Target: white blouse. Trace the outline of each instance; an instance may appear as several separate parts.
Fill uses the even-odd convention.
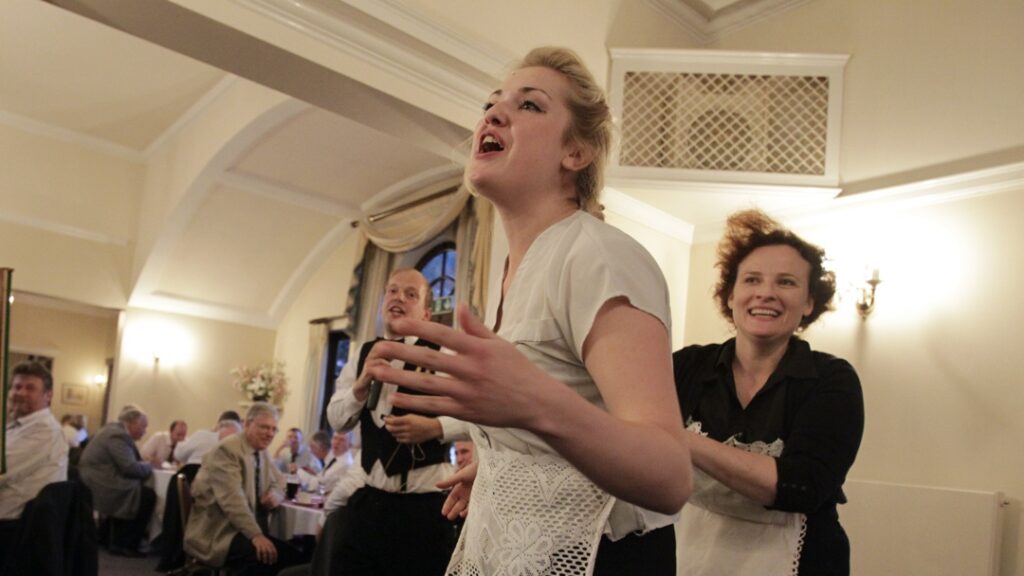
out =
[[[600,392],[583,362],[582,348],[599,310],[609,299],[626,297],[632,306],[657,318],[671,334],[668,288],[660,269],[648,252],[630,236],[582,211],[578,211],[542,232],[530,246],[504,298],[498,335],[513,343],[530,361],[595,405],[605,408]],[[644,532],[673,523],[679,515],[663,515],[617,500],[604,531],[614,541],[636,531]],[[510,450],[533,455],[557,453],[549,445],[533,433],[521,429],[485,427],[480,427],[474,437],[478,444],[496,451]]]

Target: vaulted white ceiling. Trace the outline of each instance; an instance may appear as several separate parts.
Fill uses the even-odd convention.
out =
[[[24,175],[37,166],[6,166],[0,184],[20,174],[32,189],[1,190],[0,220],[109,247],[116,253],[102,264],[122,267],[123,299],[101,301],[108,307],[141,306],[274,328],[307,279],[352,232],[352,223],[370,210],[400,202],[416,189],[458,173],[462,159],[458,150],[479,113],[479,106],[514,56],[409,11],[405,3],[370,0],[234,0],[149,0],[125,3],[108,0],[2,0],[0,6],[0,149],[30,151],[33,158],[52,156],[53,170]],[[610,208],[666,230],[719,223],[726,212],[751,202],[750,196],[665,190],[626,182],[605,196]],[[699,39],[712,42],[715,36],[811,0],[645,0]],[[85,172],[102,174],[101,187],[81,186],[76,177]],[[768,209],[802,203],[802,199],[780,197]],[[91,293],[81,300],[97,303]]]
[[[110,208],[121,211],[115,227],[86,212],[72,207],[79,202],[90,203],[67,177],[50,188],[58,208],[40,212],[13,200],[0,209],[5,220],[50,232],[125,246],[134,252],[124,303],[274,328],[297,290],[353,229],[351,223],[377,204],[398,202],[420,182],[426,183],[459,170],[452,144],[465,136],[466,130],[424,114],[422,118],[366,87],[354,85],[335,111],[327,111],[40,0],[3,0],[0,13],[0,126],[25,142],[54,141],[106,157],[142,174]],[[442,123],[441,136],[424,136],[413,126],[404,135],[385,118],[389,109],[412,126],[421,120],[428,129]],[[56,157],[52,170],[59,171],[64,163]]]

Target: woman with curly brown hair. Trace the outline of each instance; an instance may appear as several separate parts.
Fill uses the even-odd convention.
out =
[[[836,505],[846,501],[841,487],[859,448],[864,420],[862,392],[857,375],[849,362],[812,349],[796,335],[829,309],[835,292],[834,275],[823,268],[824,251],[805,241],[758,210],[732,214],[718,249],[719,278],[714,294],[722,315],[735,326],[736,337],[721,344],[688,346],[674,354],[675,377],[683,418],[691,437],[691,457],[695,468],[694,491],[680,521],[680,575],[849,575],[849,542],[838,520]]]

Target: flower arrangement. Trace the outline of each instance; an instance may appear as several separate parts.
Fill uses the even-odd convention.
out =
[[[276,405],[281,405],[288,395],[287,384],[287,378],[284,372],[284,363],[276,361],[271,363],[265,363],[255,368],[241,366],[232,370],[231,374],[234,378],[234,387],[241,392],[251,401],[258,401],[269,402]]]

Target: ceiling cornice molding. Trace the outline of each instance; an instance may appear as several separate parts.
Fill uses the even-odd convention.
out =
[[[153,140],[141,153],[144,160],[149,161],[163,145],[169,141],[179,132],[201,115],[203,111],[213,103],[239,79],[235,75],[228,74],[216,83],[179,117],[176,121]]]
[[[765,66],[791,68],[812,73],[817,70],[829,72],[845,66],[850,58],[849,54],[760,52],[723,50],[636,48],[610,48],[609,53],[616,59],[635,59],[652,64],[657,63],[662,64],[677,65],[684,60],[688,64],[707,65],[710,71],[722,71],[723,67],[736,66],[746,67],[753,66]]]
[[[666,15],[703,45],[709,44],[719,39],[721,35],[747,27],[757,22],[808,3],[812,0],[758,0],[747,3],[735,9],[727,8],[708,17],[691,7],[683,0],[647,0],[648,4],[660,12]]]
[[[678,0],[646,0],[649,6],[668,17],[673,22],[680,27],[699,44],[704,45],[711,43],[715,38],[708,28],[708,21],[703,15]]]
[[[791,226],[805,226],[832,217],[854,218],[860,212],[884,210],[888,212],[911,210],[981,197],[992,194],[1024,190],[1024,162],[1016,162],[998,166],[873,190],[835,199],[816,207],[784,209],[773,215]],[[694,243],[714,242],[720,235],[725,222],[697,226]]]
[[[421,46],[406,45],[396,42],[393,34],[377,34],[363,30],[354,24],[333,16],[313,3],[291,0],[232,0],[237,4],[254,11],[282,25],[305,34],[390,75],[411,83],[420,89],[454,102],[470,117],[477,117],[481,103],[497,82],[502,70],[499,61],[478,47],[483,41],[462,36],[410,8],[394,2],[366,2],[358,0],[341,0],[346,4],[379,21],[381,27],[396,30],[420,43],[438,47],[440,51],[478,72],[482,78],[473,78],[453,68],[423,55]],[[514,60],[511,55],[506,62]]]
[[[273,200],[331,216],[350,219],[357,219],[362,216],[362,212],[358,206],[344,201],[326,198],[277,183],[227,170],[217,177],[217,183],[246,193],[257,195]]]
[[[134,295],[129,303],[128,309],[142,309],[189,316],[205,319],[216,320],[276,331],[278,322],[265,312],[259,310],[236,307],[191,299],[163,293],[152,293],[150,294]]]
[[[694,226],[689,223],[611,187],[607,187],[602,191],[600,199],[607,212],[613,213],[633,221],[688,244],[693,244]]]
[[[52,139],[78,146],[86,150],[128,161],[137,164],[144,164],[147,159],[143,152],[130,147],[110,142],[110,141],[77,131],[53,125],[7,111],[0,110],[0,123],[27,133]]]
[[[19,214],[10,213],[0,208],[0,221],[31,228],[54,234],[82,240],[124,248],[131,245],[132,241],[126,238],[114,236],[95,231]]]
[[[29,292],[14,290],[13,293],[15,306],[20,303],[36,307],[72,313],[106,320],[115,319],[119,313],[119,310],[90,305],[85,303]]]
[[[624,189],[637,188],[648,190],[666,191],[684,193],[702,193],[725,194],[752,196],[788,196],[801,197],[818,200],[834,198],[841,194],[842,188],[807,186],[790,186],[786,185],[714,182],[660,180],[646,179],[636,179],[621,177],[608,177],[607,181],[609,185]]]
[[[484,38],[470,37],[432,18],[423,12],[394,0],[341,0],[346,3],[388,24],[412,37],[438,49],[464,63],[497,79],[503,75],[507,66],[516,59],[516,55],[497,45],[487,42]]]

